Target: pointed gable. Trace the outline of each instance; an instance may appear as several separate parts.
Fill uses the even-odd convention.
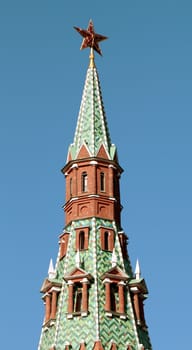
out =
[[[90,157],[90,154],[88,148],[84,145],[86,144],[83,144],[79,151],[78,156],[77,154],[77,159],[81,159]]]
[[[73,270],[63,277],[67,281],[71,280],[75,280],[76,282],[80,282],[83,278],[87,278],[90,282],[93,279],[91,274],[88,273],[84,270],[79,267],[75,267]]]
[[[119,267],[116,266],[106,272],[101,276],[101,280],[104,280],[106,278],[113,279],[111,280],[118,281],[122,280],[124,281],[128,280],[129,277],[128,276],[124,271],[119,268]]]
[[[100,146],[100,147],[98,152],[96,156],[100,158],[109,159],[109,155],[107,153],[105,148],[103,144]]]
[[[40,293],[45,293],[49,290],[54,286],[55,287],[61,287],[61,283],[58,281],[54,279],[55,280],[50,280],[47,278],[46,278],[43,283],[40,291],[42,292]]]

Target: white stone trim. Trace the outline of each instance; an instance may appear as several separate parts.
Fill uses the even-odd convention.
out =
[[[97,165],[99,163],[96,161],[92,160],[92,162],[91,160],[89,164],[92,165]]]
[[[70,169],[77,168],[78,168],[78,164],[76,163],[74,163],[71,167]]]

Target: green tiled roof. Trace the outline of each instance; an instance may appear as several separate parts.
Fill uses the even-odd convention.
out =
[[[76,158],[83,144],[86,146],[91,156],[96,156],[101,145],[103,144],[108,154],[110,159],[114,158],[116,147],[112,145],[107,124],[102,98],[99,79],[97,71],[95,66],[88,68],[85,82],[84,87],[80,109],[73,143],[70,147],[71,154],[73,159],[77,159]]]
[[[95,218],[74,221],[65,228],[70,234],[68,245],[67,253],[64,259],[59,260],[59,253],[56,266],[57,279],[62,281],[62,287],[58,302],[58,306],[56,318],[56,322],[52,325],[46,328],[43,327],[39,346],[39,350],[50,350],[54,344],[56,350],[65,350],[65,345],[70,343],[71,350],[79,350],[80,342],[85,341],[87,350],[93,350],[94,344],[96,340],[100,339],[104,349],[110,349],[111,340],[116,343],[118,350],[126,350],[129,343],[132,350],[141,350],[140,343],[142,342],[146,349],[152,350],[147,329],[142,330],[136,324],[129,288],[127,290],[125,308],[126,318],[122,319],[116,316],[108,317],[105,311],[105,288],[102,277],[104,273],[114,270],[112,266],[112,252],[101,250],[100,237],[100,227],[110,228],[114,230],[114,248],[117,259],[116,269],[120,271],[125,277],[132,276],[132,270],[128,259],[124,259],[122,253],[118,235],[118,230],[115,223],[107,220]],[[81,264],[80,270],[90,274],[93,278],[89,286],[89,312],[86,317],[76,316],[71,319],[67,319],[68,292],[68,287],[65,279],[76,267],[76,252],[74,248],[76,239],[76,228],[89,226],[89,245],[88,249],[80,252]]]

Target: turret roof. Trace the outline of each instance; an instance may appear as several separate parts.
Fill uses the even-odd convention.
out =
[[[87,149],[91,157],[97,156],[99,150],[102,144],[103,145],[110,159],[114,159],[115,152],[116,148],[112,143],[111,145],[111,140],[106,119],[103,102],[98,74],[94,62],[93,50],[91,48],[90,63],[87,72],[81,103],[77,124],[73,143],[70,147],[69,151],[71,154],[72,159],[76,159],[81,148],[84,144]]]

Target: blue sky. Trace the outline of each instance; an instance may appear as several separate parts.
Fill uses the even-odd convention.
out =
[[[87,27],[88,21],[92,17],[97,32],[110,38],[101,44],[104,57],[95,57],[101,83],[105,108],[112,140],[117,145],[120,163],[124,170],[121,182],[121,198],[124,209],[122,215],[122,225],[129,237],[129,254],[134,267],[138,256],[150,293],[145,308],[149,330],[154,349],[175,350],[189,348],[191,343],[191,269],[192,223],[191,219],[192,201],[192,166],[191,162],[192,144],[191,136],[192,132],[192,71],[191,67],[192,57],[191,37],[192,33],[192,6],[190,1],[154,1],[150,0],[126,1],[55,1],[45,0],[21,1],[1,0],[0,5],[0,138],[1,162],[0,185],[0,212],[1,252],[0,257],[2,284],[0,293],[1,307],[1,348],[6,349],[37,349],[44,312],[39,290],[47,272],[50,256],[55,261],[58,249],[58,237],[64,225],[62,206],[64,202],[64,180],[60,170],[65,163],[68,145],[72,142],[88,63],[89,50],[79,51],[81,37],[73,30],[73,26]]]

